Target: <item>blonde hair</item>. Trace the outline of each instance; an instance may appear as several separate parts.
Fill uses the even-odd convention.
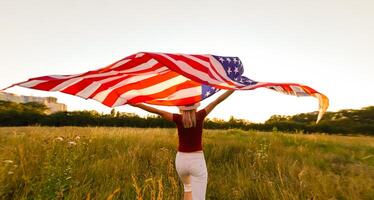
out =
[[[193,110],[180,110],[180,111],[182,118],[183,127],[185,128],[189,128],[196,127],[196,109],[191,109]]]

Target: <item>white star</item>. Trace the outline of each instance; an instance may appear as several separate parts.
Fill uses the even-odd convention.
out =
[[[232,73],[230,66],[227,71],[229,75],[230,73],[231,75],[231,71]]]
[[[240,72],[239,71],[238,67],[235,67],[234,72],[236,73]]]
[[[207,91],[205,95],[206,97],[210,95],[210,91]]]
[[[231,59],[230,58],[226,58],[227,61],[230,62],[231,62]]]
[[[222,62],[224,62],[224,58],[220,57],[219,60]]]
[[[235,58],[233,59],[234,63],[237,63],[238,62],[237,58]]]

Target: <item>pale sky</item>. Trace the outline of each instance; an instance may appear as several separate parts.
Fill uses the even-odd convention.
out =
[[[370,0],[281,0],[254,0],[230,1],[226,0],[204,1],[181,1],[177,0],[157,1],[126,1],[66,0],[62,1],[40,0],[0,0],[0,88],[34,77],[46,75],[79,73],[103,67],[131,54],[141,51],[177,53],[209,54],[240,57],[244,65],[244,75],[257,81],[282,82],[294,82],[307,85],[327,95],[330,99],[330,111],[374,105],[374,93],[371,88],[374,84],[374,1]],[[318,103],[315,98],[288,96],[265,89],[258,89],[251,91],[237,91],[210,114],[210,118],[216,117],[226,119],[231,115],[257,122],[262,122],[274,114],[289,115],[304,112],[317,111]],[[87,100],[61,93],[40,91],[15,87],[6,91],[22,95],[49,96],[57,97],[59,101],[68,105],[69,110],[94,110],[107,113],[110,109],[93,100]],[[128,106],[123,106],[116,109],[125,112],[135,112],[143,116],[147,113]],[[177,109],[167,109],[173,112]]]

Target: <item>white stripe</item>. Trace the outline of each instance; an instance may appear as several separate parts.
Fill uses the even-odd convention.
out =
[[[61,83],[50,90],[48,91],[59,91],[64,89],[78,82],[88,78],[96,78],[105,76],[109,76],[118,74],[118,72],[113,71],[109,71],[111,72],[108,72],[100,74],[93,74],[79,77],[75,78],[69,79]]]
[[[135,58],[141,57],[145,55],[144,53],[137,53],[135,56]]]
[[[100,92],[92,98],[100,102],[103,102],[107,96],[109,94],[114,90],[127,84],[128,84],[141,81],[145,79],[153,77],[159,75],[157,74],[150,74],[146,75],[141,75],[129,78],[129,79],[124,80],[109,88],[105,90]]]
[[[141,75],[154,74],[161,74],[166,72],[170,72],[171,70],[169,68],[165,67],[160,67],[162,68],[159,68],[153,71],[152,69],[152,71],[137,73],[138,72],[126,73],[122,73],[122,72],[119,74],[137,75]]]
[[[50,77],[58,79],[65,79],[77,77],[82,75],[85,73],[78,73],[80,74],[66,75],[51,75],[47,76]]]
[[[33,87],[39,84],[48,81],[46,80],[33,80],[31,81],[30,81],[20,84],[20,86],[25,87]]]
[[[143,70],[148,69],[152,67],[158,63],[155,59],[150,59],[149,61],[141,64],[137,66],[130,69],[124,70],[119,71],[119,72],[124,73],[129,73]]]
[[[309,94],[304,91],[300,86],[292,85],[289,86],[292,88],[294,95],[299,96],[309,96]]]
[[[278,86],[270,86],[273,87],[276,91],[281,92],[283,92],[284,91],[282,87]],[[270,89],[270,88],[269,87],[269,89]]]
[[[100,73],[92,74],[81,76],[73,75],[68,78],[66,78],[68,76],[65,76],[65,78],[62,76],[59,78],[57,77],[59,76],[49,76],[52,77],[56,78],[61,79],[67,79],[66,81],[70,81],[68,79],[75,78],[80,78],[84,79],[89,78],[95,78],[114,75],[120,74],[118,72],[114,71],[108,71],[110,72]],[[75,77],[76,76],[78,77]]]
[[[185,57],[195,61],[196,62],[197,62],[206,67],[211,73],[218,81],[225,82],[225,81],[221,79],[221,78],[212,68],[209,62],[207,62],[193,56],[189,55],[181,54]]]
[[[226,86],[229,87],[233,87],[225,83],[223,83],[218,81],[214,79],[212,79],[203,72],[199,70],[196,70],[186,63],[182,61],[177,61],[165,54],[160,53],[158,54],[168,59],[172,62],[176,64],[178,68],[179,68],[183,71],[193,76],[197,77],[202,80],[206,81],[211,84],[218,85]]]
[[[239,86],[243,86],[245,85],[234,81],[229,77],[228,77],[224,68],[221,64],[221,63],[216,60],[213,56],[210,56],[210,61],[218,72],[226,81],[236,85]]]
[[[154,70],[158,73],[163,73],[172,71],[168,68],[164,66],[165,67],[158,68],[160,69]]]
[[[119,77],[118,76],[107,78],[99,81],[95,81],[93,82],[85,88],[76,94],[76,95],[81,97],[83,98],[87,98],[93,93],[103,84],[107,82],[113,81],[114,80],[123,78],[128,76],[125,75],[123,75]]]
[[[128,100],[130,100],[135,97],[142,95],[150,95],[161,92],[173,86],[184,82],[190,80],[181,75],[175,77],[162,82],[152,86],[137,90],[131,90],[127,92],[122,94],[112,106],[112,107],[121,105],[125,104]]]
[[[266,82],[259,82],[253,85],[249,85],[238,89],[243,90],[250,90],[261,87],[266,87],[266,88],[269,86],[263,86],[269,83]]]
[[[201,94],[202,91],[201,86],[197,86],[197,87],[188,88],[180,90],[179,90],[165,98],[157,99],[158,100],[174,100],[186,98],[191,97],[202,95]]]
[[[65,81],[62,83],[49,90],[50,91],[60,91],[68,87],[69,86],[74,84],[84,79],[80,77],[77,78],[70,79],[66,81]]]
[[[291,93],[283,89],[282,87],[278,86],[268,86],[264,87],[270,89],[274,91],[275,88],[276,93],[277,92],[279,92],[283,94],[290,95]],[[273,87],[274,89],[272,89]]]
[[[119,61],[109,68],[112,69],[113,69],[123,65],[132,60],[133,59],[127,59]]]
[[[111,67],[109,68],[112,69],[122,66],[120,65],[123,65],[132,60],[133,59],[124,59],[126,60],[122,60],[118,62]],[[145,54],[143,53],[139,53],[135,55],[135,58],[143,57]]]
[[[101,86],[101,84],[93,83],[92,83],[84,89],[77,93],[76,96],[78,96],[86,99],[93,93]]]
[[[303,88],[302,90],[301,87],[292,85],[289,86],[293,89],[291,90],[294,90],[296,92],[304,92]]]

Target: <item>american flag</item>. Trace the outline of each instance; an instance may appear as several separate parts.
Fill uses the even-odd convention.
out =
[[[175,106],[192,104],[203,100],[213,95],[222,89],[231,90],[250,90],[258,88],[265,88],[291,95],[300,96],[313,96],[318,98],[320,103],[320,114],[318,120],[322,117],[328,106],[328,100],[326,96],[307,86],[294,83],[281,83],[259,82],[255,81],[243,76],[244,69],[241,60],[237,57],[218,56],[214,55],[178,54],[146,52],[141,52],[129,56],[103,68],[79,74],[69,75],[52,75],[33,78],[26,81],[14,84],[11,87],[15,85],[39,90],[50,91],[58,91],[88,99],[93,99],[109,107],[115,107],[127,104],[142,103],[142,102],[155,105]]]

